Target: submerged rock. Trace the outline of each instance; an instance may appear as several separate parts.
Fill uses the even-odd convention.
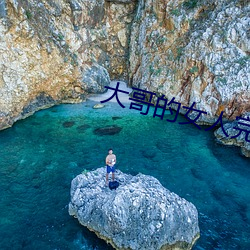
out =
[[[199,236],[198,215],[196,208],[193,204],[164,188],[156,178],[141,174],[134,176],[125,174],[118,170],[116,174],[116,179],[121,183],[117,190],[111,190],[105,186],[105,168],[98,169],[78,176],[72,180],[71,187],[71,201],[69,205],[69,214],[77,218],[79,222],[90,230],[95,232],[97,236],[109,243],[116,249],[148,250],[169,249],[191,249],[193,245]]]
[[[76,128],[79,133],[81,133],[86,132],[84,131],[91,127],[89,124],[84,124],[82,125],[81,125]]]
[[[74,121],[67,121],[63,123],[63,127],[66,128],[72,127],[75,123]]]
[[[114,116],[113,115],[112,120],[116,120],[121,119],[123,118],[118,116]]]
[[[104,135],[111,135],[118,134],[122,129],[121,127],[114,125],[110,126],[108,126],[100,128],[98,128],[94,130],[94,134],[101,135],[101,136]]]

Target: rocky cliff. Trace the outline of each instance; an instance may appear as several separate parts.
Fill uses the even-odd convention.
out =
[[[212,123],[221,111],[225,111],[224,118],[233,119],[238,115],[250,110],[250,52],[249,31],[250,19],[249,15],[250,7],[247,1],[218,0],[214,1],[200,0],[185,0],[171,1],[160,0],[156,1],[148,0],[140,0],[133,25],[131,37],[130,56],[130,80],[133,85],[160,94],[164,94],[169,100],[173,97],[183,105],[189,106],[196,101],[196,108],[207,112],[208,114],[201,117],[200,122]]]
[[[196,108],[208,112],[199,119],[200,123],[210,124],[216,121],[221,112],[224,111],[223,120],[233,121],[236,117],[250,111],[250,50],[249,33],[250,19],[249,14],[250,6],[247,0],[155,0],[49,0],[1,0],[0,6],[0,129],[10,126],[17,120],[31,114],[38,109],[63,102],[80,102],[90,93],[103,93],[105,85],[109,85],[110,79],[128,80],[130,85],[154,92],[159,96],[164,94],[168,100],[174,98],[184,106],[190,106],[196,101]]]
[[[109,85],[110,78],[126,79],[128,66],[128,39],[135,6],[135,1],[74,0],[50,1],[34,0],[2,0],[0,6],[0,129],[11,126],[15,121],[28,115],[41,108],[63,102],[78,102],[84,100],[86,94],[104,92],[104,85]]]
[[[105,240],[109,243],[116,249],[146,250],[179,249],[191,249],[193,245],[199,236],[198,218],[198,214],[194,205],[163,187],[158,180],[152,177],[141,174],[134,176],[128,175],[118,171],[116,176],[121,185],[115,190],[111,190],[105,186],[105,168],[99,168],[97,170],[79,175],[73,179],[71,186],[71,201],[69,205],[69,214],[76,217],[81,224],[97,234],[97,236]]]

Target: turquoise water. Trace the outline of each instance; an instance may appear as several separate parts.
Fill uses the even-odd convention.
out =
[[[250,160],[241,156],[237,147],[226,147],[215,143],[212,132],[199,131],[194,125],[182,125],[168,122],[152,117],[152,112],[145,117],[135,110],[123,109],[117,104],[107,103],[105,109],[92,110],[93,102],[89,101],[81,104],[55,106],[49,109],[37,112],[33,116],[18,122],[11,128],[0,132],[0,186],[1,190],[0,215],[0,249],[68,249],[111,250],[112,248],[93,234],[78,224],[77,220],[69,216],[67,206],[70,198],[69,194],[71,180],[85,169],[91,170],[104,165],[104,161],[108,148],[113,147],[118,160],[117,167],[124,172],[135,174],[139,172],[156,177],[167,188],[190,201],[196,206],[199,212],[199,221],[201,232],[201,236],[194,249],[198,250],[207,249],[250,249],[250,181]],[[118,134],[101,136],[95,134],[93,130],[108,125],[116,125],[122,128]],[[179,121],[185,121],[183,117],[179,117]]]

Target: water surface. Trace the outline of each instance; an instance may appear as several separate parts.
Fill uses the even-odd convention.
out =
[[[33,116],[18,122],[11,128],[0,132],[0,186],[1,190],[0,215],[0,249],[68,249],[111,250],[112,248],[93,234],[78,224],[77,220],[69,216],[67,206],[70,198],[69,194],[71,180],[85,169],[90,170],[104,166],[107,149],[112,147],[118,159],[117,167],[122,171],[133,174],[142,173],[151,175],[159,179],[165,187],[193,203],[199,211],[199,221],[201,232],[201,236],[194,249],[198,250],[207,249],[250,249],[250,206],[250,159],[241,156],[238,147],[226,147],[216,143],[212,131],[206,132],[198,129],[193,125],[181,125],[177,122],[171,123],[152,116],[152,112],[146,116],[141,115],[139,111],[121,108],[117,103],[107,103],[105,108],[96,110],[92,109],[93,101],[80,104],[55,106],[49,109],[37,112]],[[95,135],[94,130],[106,126],[118,126],[122,128],[120,132],[114,135]],[[177,121],[185,121],[184,117],[179,117]]]

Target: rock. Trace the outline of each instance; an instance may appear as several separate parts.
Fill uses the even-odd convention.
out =
[[[136,2],[136,0],[106,0],[107,2],[120,3],[129,3]]]
[[[238,127],[243,128],[248,130],[247,127],[241,125],[240,127],[237,120],[233,121],[234,122],[224,124],[223,127],[226,132],[228,135],[228,137],[225,135],[222,129],[222,128],[217,129],[214,133],[219,142],[220,142],[225,145],[233,145],[241,147],[241,152],[244,156],[249,157],[250,157],[250,142],[247,142],[246,139],[245,132],[241,132],[241,133],[238,137],[234,138],[230,138],[233,136],[237,135],[239,132],[239,130],[234,129],[234,127]],[[246,119],[249,118],[250,120],[250,112],[243,114],[242,117]],[[242,123],[248,123],[250,126],[250,121],[248,122],[243,121],[245,122]],[[250,136],[248,136],[248,140],[250,140]]]
[[[175,249],[191,249],[193,245],[199,236],[198,215],[196,208],[193,204],[164,188],[156,178],[141,174],[133,176],[125,174],[118,170],[116,174],[116,178],[121,185],[115,190],[111,190],[105,186],[105,168],[98,169],[78,176],[72,180],[71,187],[71,201],[69,204],[69,214],[76,217],[81,224],[97,234],[97,236],[109,243],[116,249],[146,250]]]
[[[110,82],[109,74],[105,68],[97,64],[95,64],[90,67],[86,66],[84,70],[82,82],[82,86],[81,86],[83,90],[89,93],[102,93],[106,91],[106,87],[105,89],[104,86],[109,86]]]
[[[76,86],[74,88],[75,92],[80,93],[82,93],[84,91],[80,88],[82,87]]]
[[[128,74],[127,67],[128,42],[131,24],[136,5],[136,1],[121,1],[107,2],[103,0],[86,0],[52,1],[44,2],[32,0],[14,0],[2,0],[0,4],[0,81],[0,130],[10,126],[16,121],[32,114],[37,110],[48,106],[35,106],[34,102],[42,92],[45,96],[49,96],[57,103],[74,103],[83,101],[88,93],[100,93],[106,90],[102,87],[109,84],[109,75],[116,79],[127,79]],[[119,40],[117,32],[124,29],[122,35],[123,46]],[[31,109],[30,113],[26,112]]]
[[[6,16],[6,1],[4,0],[0,2],[0,18],[5,18]]]
[[[87,129],[91,127],[89,124],[83,124],[85,125],[81,125],[76,128],[79,133],[84,133]]]
[[[67,121],[63,123],[63,127],[68,128],[74,126],[75,122],[73,121]]]
[[[105,105],[103,104],[96,104],[92,107],[95,109],[99,109],[105,107]]]
[[[172,0],[168,1],[160,0],[155,1],[149,0],[139,0],[137,12],[132,26],[131,35],[129,61],[129,78],[132,86],[157,93],[160,97],[163,93],[169,101],[175,96],[175,101],[179,102],[184,106],[190,106],[196,101],[196,108],[207,112],[207,115],[202,115],[198,122],[210,123],[224,110],[224,117],[233,120],[237,116],[250,110],[250,62],[249,58],[250,46],[248,32],[250,21],[249,13],[250,5],[244,5],[237,7],[234,2],[230,1],[225,5],[223,0],[213,1],[194,1]],[[185,108],[180,113],[186,113]]]
[[[150,159],[154,158],[156,155],[157,154],[155,150],[153,149],[149,149],[145,148],[147,149],[142,149],[141,152],[143,156],[144,157]]]
[[[42,108],[47,108],[52,106],[57,103],[55,101],[50,95],[45,94],[47,93],[41,92],[43,93],[39,93],[34,99],[35,100],[31,100],[28,105],[24,106],[21,114],[23,118],[24,117],[28,114],[31,114],[38,110]]]
[[[126,29],[122,29],[118,31],[118,38],[122,46],[125,47],[126,45],[127,40]]]
[[[122,129],[122,128],[116,125],[110,125],[112,126],[107,126],[95,129],[94,132],[94,134],[102,136],[105,135],[114,135],[119,133]]]

